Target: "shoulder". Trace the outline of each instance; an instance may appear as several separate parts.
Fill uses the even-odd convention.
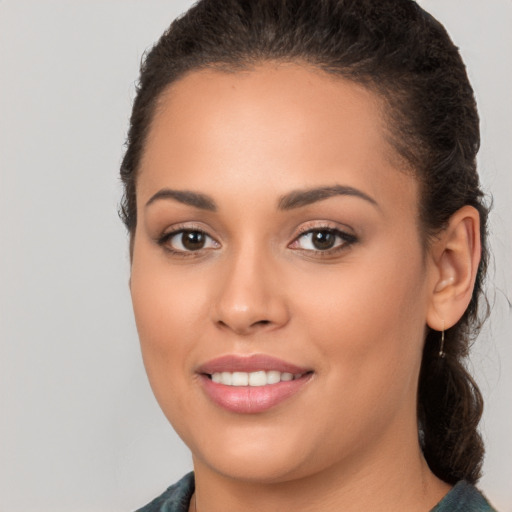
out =
[[[195,488],[194,473],[190,472],[175,484],[171,486],[159,496],[143,507],[137,510],[136,512],[188,512],[190,500]]]
[[[497,512],[477,488],[465,481],[459,481],[443,499],[431,512]]]

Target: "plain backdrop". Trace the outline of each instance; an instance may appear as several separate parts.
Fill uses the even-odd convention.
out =
[[[152,395],[143,370],[128,292],[129,265],[126,235],[116,212],[121,191],[117,175],[141,56],[177,15],[191,5],[191,1],[133,0],[0,0],[0,512],[117,512],[133,510],[156,496],[191,468],[190,455],[165,420]],[[475,346],[471,365],[487,401],[482,427],[488,450],[481,487],[502,512],[512,512],[512,327],[510,303],[512,296],[512,2],[508,0],[424,0],[421,4],[443,22],[463,53],[480,106],[483,142],[479,161],[484,187],[494,195],[491,234],[495,262],[487,288],[494,307],[490,323]]]

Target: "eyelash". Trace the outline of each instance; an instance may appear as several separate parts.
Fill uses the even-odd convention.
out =
[[[174,256],[187,258],[188,257],[197,257],[202,255],[204,250],[210,250],[210,248],[195,250],[197,251],[175,249],[169,243],[175,236],[186,233],[198,233],[218,244],[218,242],[214,239],[202,228],[195,226],[188,225],[186,226],[177,226],[170,232],[165,233],[157,239],[157,244]]]
[[[356,236],[340,230],[340,229],[325,225],[321,226],[307,227],[300,231],[299,233],[288,246],[293,249],[314,257],[325,257],[334,256],[341,252],[346,250],[359,240]],[[204,254],[204,251],[214,249],[214,247],[201,248],[197,250],[187,250],[175,249],[169,244],[170,240],[178,235],[186,233],[198,233],[204,236],[215,244],[221,245],[203,229],[198,227],[188,225],[186,226],[178,226],[170,232],[165,233],[157,239],[158,245],[162,247],[174,256],[183,257],[198,257]],[[324,250],[318,249],[303,249],[299,247],[293,248],[292,246],[300,240],[314,233],[327,233],[336,237],[342,241],[333,247]]]
[[[314,257],[332,257],[343,251],[347,250],[352,245],[358,241],[356,236],[343,231],[337,228],[326,226],[313,226],[315,227],[304,228],[298,235],[290,245],[296,244],[299,240],[304,238],[308,235],[312,235],[314,233],[327,233],[341,240],[341,243],[338,243],[332,247],[324,250],[318,249],[305,249],[297,248],[297,250],[307,254],[314,253]]]

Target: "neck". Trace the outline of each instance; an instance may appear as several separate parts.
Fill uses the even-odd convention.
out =
[[[194,466],[196,478],[196,494],[191,503],[191,512],[233,512],[241,510],[248,512],[281,512],[285,510],[299,510],[303,512],[332,512],[342,510],[346,512],[359,512],[364,509],[379,512],[394,512],[402,510],[409,512],[429,512],[451,488],[432,474],[423,457],[417,439],[413,443],[414,449],[401,437],[398,442],[376,454],[369,447],[366,453],[358,452],[356,460],[345,461],[315,474],[266,483],[243,480],[220,474],[194,458]]]

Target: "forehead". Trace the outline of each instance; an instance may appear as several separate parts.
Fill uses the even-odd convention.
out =
[[[231,190],[266,187],[285,193],[287,189],[348,181],[347,185],[360,187],[371,194],[390,184],[390,176],[399,181],[409,177],[398,171],[396,154],[388,142],[383,103],[377,95],[361,85],[326,73],[311,67],[294,64],[267,63],[246,71],[228,72],[212,70],[194,71],[171,85],[161,96],[146,143],[145,151],[142,159],[137,194],[147,196],[163,186],[190,189],[215,188],[215,184],[228,183]]]

